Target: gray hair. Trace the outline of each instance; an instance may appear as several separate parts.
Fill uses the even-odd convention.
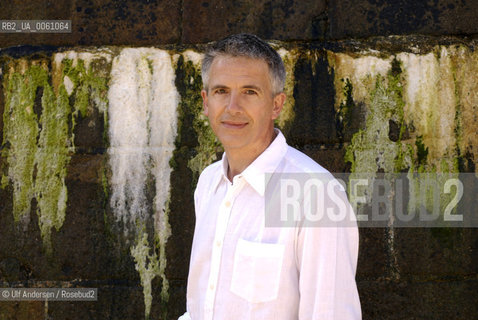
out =
[[[269,73],[273,94],[275,95],[283,91],[285,83],[285,78],[286,74],[283,62],[280,56],[268,43],[256,36],[251,34],[243,33],[229,36],[212,44],[205,53],[202,63],[202,77],[204,89],[208,91],[209,74],[211,66],[215,58],[219,56],[245,57],[255,59],[260,59],[267,63],[269,69]]]

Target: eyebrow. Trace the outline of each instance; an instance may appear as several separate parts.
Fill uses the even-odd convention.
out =
[[[260,87],[250,84],[252,85],[245,85],[240,88],[243,89],[252,89],[256,90],[260,92],[262,92],[262,89]],[[229,87],[225,85],[218,84],[210,88],[211,92],[212,91],[216,89],[224,89],[224,88],[228,89]]]

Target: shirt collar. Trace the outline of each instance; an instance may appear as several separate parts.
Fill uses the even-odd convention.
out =
[[[271,144],[265,149],[263,153],[258,156],[239,176],[243,176],[246,181],[262,196],[264,195],[267,182],[265,181],[266,177],[265,174],[274,172],[285,155],[287,151],[287,145],[285,137],[279,129],[274,129],[277,135]],[[228,164],[226,152],[224,152],[221,162],[222,170],[221,179],[218,179],[217,187],[220,181],[229,182],[227,176]]]

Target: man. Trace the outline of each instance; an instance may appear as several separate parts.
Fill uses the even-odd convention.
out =
[[[278,117],[286,98],[284,93],[285,71],[281,57],[267,43],[253,35],[241,34],[228,37],[214,44],[205,55],[202,65],[204,111],[214,132],[223,145],[225,152],[222,159],[206,168],[200,176],[195,194],[196,222],[187,288],[187,312],[179,319],[272,319],[361,319],[360,304],[355,282],[355,274],[358,250],[358,234],[356,226],[344,228],[328,227],[307,227],[300,222],[293,227],[269,228],[265,226],[265,193],[268,186],[265,177],[267,173],[328,173],[325,169],[302,153],[288,146],[282,133],[274,127],[274,120]]]

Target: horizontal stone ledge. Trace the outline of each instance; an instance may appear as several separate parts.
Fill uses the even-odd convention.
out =
[[[478,46],[478,35],[460,36],[441,36],[429,35],[411,34],[409,35],[399,35],[377,36],[362,38],[339,40],[312,40],[308,41],[300,40],[282,40],[275,38],[263,38],[273,45],[283,48],[287,50],[293,49],[302,50],[314,50],[321,49],[337,52],[362,53],[365,51],[376,50],[375,55],[380,56],[388,55],[403,52],[418,54],[425,54],[434,50],[436,46],[442,46],[461,45],[469,47],[473,49]],[[68,45],[48,45],[42,44],[34,45],[28,44],[8,45],[8,43],[3,42],[4,47],[0,47],[0,56],[9,56],[13,58],[18,58],[31,56],[39,54],[31,58],[51,57],[54,53],[73,50],[76,51],[95,51],[99,48],[106,49],[118,54],[124,47],[140,47],[136,45],[125,46],[125,45],[120,46],[101,44],[94,46],[77,43]],[[209,42],[202,43],[180,44],[160,44],[156,43],[149,45],[143,45],[143,47],[152,47],[180,53],[189,49],[200,52],[205,50]],[[369,55],[375,52],[368,52]]]

